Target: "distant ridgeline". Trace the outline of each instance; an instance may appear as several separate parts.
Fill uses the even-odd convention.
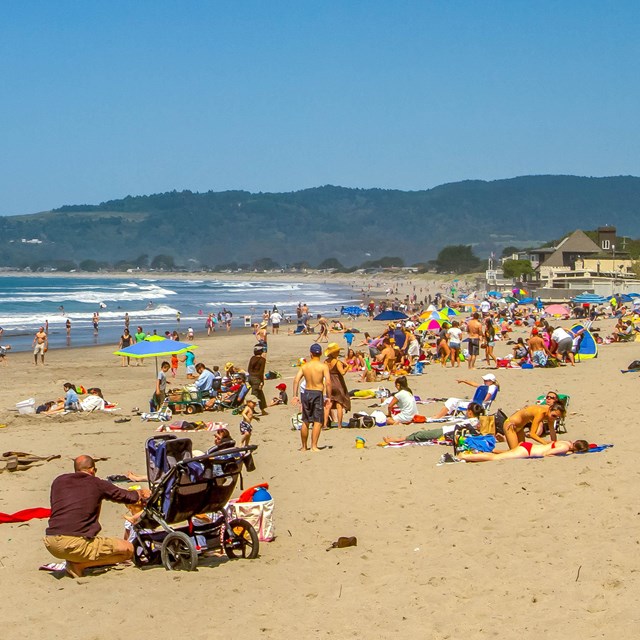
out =
[[[640,177],[589,178],[570,176],[528,176],[489,182],[469,181],[447,184],[428,190],[411,192],[379,189],[356,189],[328,186],[287,193],[252,193],[241,191],[194,193],[187,191],[124,198],[95,205],[74,205],[39,214],[0,217],[0,266],[19,266],[49,262],[129,264],[143,266],[159,255],[175,260],[175,266],[191,267],[249,263],[265,257],[265,268],[272,262],[285,266],[303,262],[314,266],[331,257],[348,266],[383,256],[401,256],[407,265],[432,260],[445,245],[473,245],[474,254],[485,258],[491,250],[499,254],[505,246],[534,246],[578,228],[591,229],[607,224],[616,226],[620,235],[640,236]]]

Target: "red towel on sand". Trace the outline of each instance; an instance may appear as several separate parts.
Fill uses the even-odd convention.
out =
[[[0,524],[7,523],[16,523],[25,522],[34,519],[48,518],[51,514],[51,510],[46,508],[31,508],[19,511],[13,514],[1,513],[0,511]]]

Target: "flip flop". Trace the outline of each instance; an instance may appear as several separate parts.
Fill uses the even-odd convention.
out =
[[[114,420],[115,423],[126,423],[131,421],[131,418],[123,417],[124,418],[119,418]]]

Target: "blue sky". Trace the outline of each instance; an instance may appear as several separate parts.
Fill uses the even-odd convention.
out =
[[[432,1],[374,0],[92,1],[25,2],[4,3],[0,15],[0,214],[30,213],[60,206],[177,189],[208,190],[290,191],[326,184],[368,188],[423,189],[464,179],[496,179],[528,174],[640,175],[640,84],[638,80],[640,5],[638,1],[450,0]]]

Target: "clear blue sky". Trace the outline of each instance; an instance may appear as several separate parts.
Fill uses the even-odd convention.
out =
[[[418,0],[228,0],[187,0],[31,1],[3,3],[0,21],[0,214],[30,213],[60,206],[177,189],[212,190],[289,191],[326,184],[416,190],[465,179],[495,179],[527,174],[640,175],[640,148],[640,37],[640,1]]]

